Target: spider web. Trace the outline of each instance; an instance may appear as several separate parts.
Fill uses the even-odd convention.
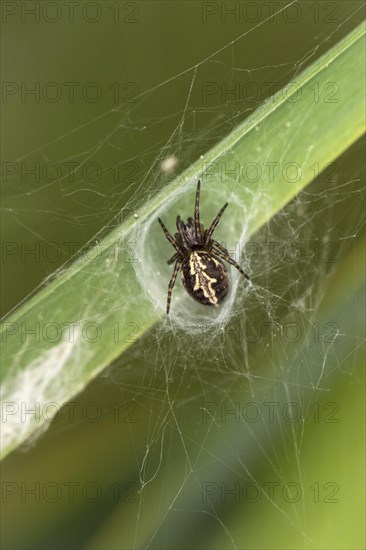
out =
[[[223,307],[212,313],[185,295],[178,278],[169,314],[105,372],[105,378],[117,388],[122,403],[137,402],[144,430],[137,435],[128,424],[121,428],[121,437],[131,446],[125,459],[136,476],[137,502],[127,513],[120,502],[107,522],[108,526],[92,536],[91,547],[103,546],[104,536],[123,518],[129,517],[132,526],[127,535],[116,530],[119,547],[185,548],[195,540],[196,548],[230,548],[263,547],[262,534],[253,540],[253,527],[243,531],[243,510],[253,523],[255,504],[259,502],[266,517],[276,517],[283,528],[291,532],[293,546],[313,544],[307,521],[313,510],[305,496],[314,483],[326,484],[334,480],[312,478],[303,464],[303,455],[315,408],[332,389],[333,374],[343,370],[349,348],[338,356],[337,345],[341,336],[351,340],[355,348],[361,343],[359,335],[352,335],[334,319],[318,312],[339,264],[361,232],[361,174],[354,168],[349,174],[343,158],[333,164],[247,242],[247,226],[266,203],[267,196],[258,194],[251,212],[247,212],[235,190],[235,173],[225,175],[233,190],[228,198],[224,188],[210,190],[204,181],[201,193],[201,221],[207,226],[225,201],[244,212],[239,229],[226,213],[214,237],[227,247],[233,257],[250,271],[252,282],[246,285],[232,269],[232,292]],[[185,168],[231,130],[272,93],[266,82],[282,85],[295,77],[345,31],[360,7],[356,6],[344,21],[302,42],[289,61],[284,62],[272,52],[252,66],[244,61],[253,36],[270,21],[269,17],[188,68],[137,95],[137,103],[121,105],[68,131],[45,146],[19,159],[60,165],[77,167],[32,189],[10,181],[5,209],[11,220],[31,238],[52,246],[60,252],[59,273],[74,257],[69,250],[49,237],[50,219],[60,236],[59,224],[70,224],[63,237],[77,233],[81,250],[95,244],[144,203],[172,178],[172,174]],[[142,292],[159,308],[165,309],[167,284],[172,269],[164,264],[168,247],[160,233],[156,216],[173,220],[177,212],[185,218],[193,214],[194,184],[190,195],[183,189],[140,227],[131,239],[131,258]],[[203,105],[199,94],[207,83],[226,82],[231,91],[241,79],[266,91],[259,100],[236,101],[229,92],[217,102],[208,95]],[[164,107],[164,97],[180,96],[183,87],[184,102],[170,112],[157,110],[157,98]],[[98,184],[91,183],[82,169],[92,163],[102,167]],[[25,211],[12,207],[16,200],[24,201],[27,211],[38,214],[40,223],[33,224]],[[123,153],[126,141],[131,144],[127,159]],[[175,203],[186,205],[184,211],[176,212]],[[357,376],[346,365],[347,376]],[[285,542],[281,539],[272,545],[281,547]],[[186,522],[194,527],[185,534]],[[301,119],[291,123],[301,129]],[[166,136],[156,143],[155,134]],[[41,195],[47,191],[47,202]]]

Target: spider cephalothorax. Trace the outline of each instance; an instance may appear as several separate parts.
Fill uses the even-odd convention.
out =
[[[175,262],[174,270],[168,288],[167,307],[166,311],[169,315],[172,290],[174,286],[178,272],[182,268],[182,282],[189,295],[194,299],[204,305],[218,305],[224,301],[229,289],[229,276],[226,268],[222,260],[234,266],[248,279],[248,275],[242,269],[229,255],[228,251],[219,243],[211,237],[218,224],[223,213],[228,205],[228,202],[223,206],[213,221],[209,229],[205,230],[200,221],[199,201],[200,197],[200,181],[198,181],[194,214],[194,219],[190,217],[185,224],[178,215],[176,222],[178,231],[173,238],[159,217],[158,220],[167,238],[176,250],[176,254],[166,263],[171,264]]]

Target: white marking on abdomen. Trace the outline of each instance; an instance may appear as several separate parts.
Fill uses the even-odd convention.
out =
[[[190,273],[195,276],[195,284],[193,289],[195,292],[200,289],[201,289],[204,295],[208,299],[211,304],[216,305],[218,302],[215,291],[212,287],[213,283],[217,282],[217,279],[209,277],[206,271],[207,265],[204,264],[200,255],[196,252],[192,252],[190,256],[189,265],[190,263]]]

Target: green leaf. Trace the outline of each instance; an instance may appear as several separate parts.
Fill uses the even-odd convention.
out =
[[[111,233],[86,257],[81,258],[62,272],[36,295],[19,307],[2,325],[2,398],[4,402],[5,420],[2,431],[2,458],[33,434],[49,426],[44,414],[45,406],[49,407],[49,416],[79,391],[165,314],[165,299],[170,270],[165,262],[173,252],[162,234],[156,219],[160,215],[168,227],[172,229],[174,217],[180,211],[186,218],[192,211],[196,180],[202,178],[202,220],[206,225],[227,199],[230,205],[218,230],[218,239],[245,242],[308,184],[322,170],[362,135],[365,127],[364,111],[365,73],[363,54],[365,27],[361,25],[305,71],[285,90],[281,90],[216,146]],[[198,321],[216,322],[221,313],[206,312],[202,315],[199,308],[177,288],[172,306],[172,319],[193,328]],[[238,282],[236,277],[231,298],[227,307],[232,306]],[[24,414],[24,407],[36,410],[36,415]],[[135,257],[130,255],[137,242],[139,247]]]

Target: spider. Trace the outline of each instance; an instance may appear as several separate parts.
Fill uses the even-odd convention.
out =
[[[229,255],[228,251],[218,242],[211,238],[228,204],[223,206],[207,231],[200,222],[200,209],[199,205],[201,184],[199,180],[197,185],[194,216],[189,218],[185,224],[178,214],[176,224],[178,231],[173,238],[159,217],[158,220],[166,237],[177,252],[167,261],[168,265],[175,263],[174,270],[168,288],[166,311],[169,315],[172,291],[179,271],[182,268],[182,282],[187,293],[195,300],[204,305],[217,306],[223,302],[229,290],[229,276],[226,268],[222,260],[232,265],[249,281],[249,277],[244,271]]]

